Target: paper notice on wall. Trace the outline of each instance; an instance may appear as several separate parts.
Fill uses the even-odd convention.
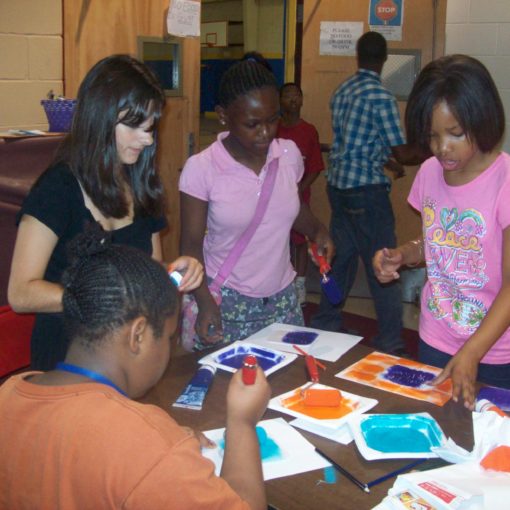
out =
[[[181,37],[194,36],[200,36],[200,15],[201,3],[197,0],[170,0],[167,18],[167,30],[169,34]]]
[[[320,55],[331,55],[354,56],[355,50],[356,42],[363,32],[363,22],[332,22],[324,21],[320,23]]]

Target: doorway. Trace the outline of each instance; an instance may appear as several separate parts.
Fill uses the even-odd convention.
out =
[[[289,27],[288,19],[296,19],[295,13],[297,0],[202,0],[201,23],[200,89],[200,150],[208,146],[216,137],[221,128],[214,112],[216,101],[216,94],[222,74],[235,62],[241,59],[246,52],[257,51],[268,62],[280,85],[288,80],[288,68],[295,69],[294,46],[289,54],[289,40],[294,41],[295,26]],[[292,13],[289,17],[289,9]]]

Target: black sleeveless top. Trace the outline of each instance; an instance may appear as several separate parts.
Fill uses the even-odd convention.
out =
[[[59,239],[50,259],[43,279],[56,283],[60,282],[63,272],[67,266],[66,247],[69,241],[84,230],[87,225],[96,221],[90,211],[86,208],[82,192],[77,180],[66,164],[58,164],[45,171],[33,186],[17,216],[18,225],[23,215],[29,215],[34,217],[53,231]],[[52,370],[56,363],[64,359],[68,343],[62,327],[61,314],[47,313],[37,314],[31,341],[31,368],[37,370]],[[166,227],[166,218],[136,215],[132,224],[112,231],[112,241],[117,244],[126,245],[138,248],[149,254],[152,254],[152,235]]]

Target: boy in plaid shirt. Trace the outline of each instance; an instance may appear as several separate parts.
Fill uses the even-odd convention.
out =
[[[423,160],[412,147],[407,146],[402,132],[396,99],[381,83],[380,75],[387,56],[386,40],[378,32],[366,32],[357,42],[358,71],[337,88],[330,101],[334,136],[327,169],[328,195],[332,211],[330,230],[336,249],[336,256],[332,268],[334,277],[347,298],[355,279],[359,256],[364,264],[369,286],[375,305],[380,331],[372,343],[379,350],[405,356],[401,335],[402,323],[402,304],[401,291],[397,282],[383,286],[376,280],[371,261],[376,251],[384,246],[396,246],[394,218],[389,194],[391,183],[383,169],[390,161],[391,167],[397,171],[396,178],[403,175],[402,164],[418,164]],[[334,307],[322,294],[319,310],[312,320],[312,327],[337,332],[341,327],[341,311],[343,303]]]

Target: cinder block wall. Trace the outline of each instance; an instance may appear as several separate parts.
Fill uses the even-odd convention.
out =
[[[38,129],[47,130],[49,125],[40,102],[51,88],[57,95],[63,92],[62,0],[0,0],[0,131],[13,128]]]
[[[506,120],[506,136],[503,149],[510,153],[510,10],[510,0],[448,0],[447,7],[446,34],[446,46],[445,50],[446,54],[463,53],[477,58],[484,63],[491,73],[499,90],[505,108]]]

